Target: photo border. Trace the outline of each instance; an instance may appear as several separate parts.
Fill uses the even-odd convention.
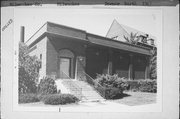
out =
[[[14,35],[13,32],[14,20],[13,12],[14,14],[14,8],[3,8],[2,13],[3,19],[1,19],[2,23],[2,26],[7,23],[8,19],[13,19],[13,23],[6,28],[6,30],[2,32],[1,39],[2,39],[1,46],[2,60],[1,64],[2,68],[1,72],[2,76],[2,90],[1,94],[2,98],[2,118],[6,117],[13,118],[38,118],[43,116],[44,119],[54,118],[63,118],[70,119],[73,117],[74,119],[85,118],[117,118],[122,117],[130,119],[133,118],[143,118],[150,119],[154,118],[161,119],[167,118],[168,119],[177,118],[179,111],[179,105],[178,107],[179,101],[177,100],[179,97],[179,76],[176,74],[179,74],[179,60],[178,62],[179,56],[179,24],[178,26],[179,20],[179,4],[175,7],[161,7],[159,8],[155,7],[151,7],[154,8],[161,9],[163,17],[162,30],[162,35],[163,40],[162,47],[162,66],[163,77],[162,92],[162,99],[163,97],[162,106],[162,112],[150,113],[146,112],[138,113],[123,113],[125,112],[119,113],[63,113],[56,113],[47,111],[36,113],[38,112],[26,111],[13,111],[13,103],[12,99],[14,95],[12,87],[15,82],[11,79],[13,79],[14,70],[12,70],[13,64],[16,59],[12,56],[18,52],[14,52],[14,40],[12,40]],[[172,78],[173,82],[168,82],[168,78]],[[170,90],[166,90],[167,87]],[[8,61],[8,66],[7,64]]]

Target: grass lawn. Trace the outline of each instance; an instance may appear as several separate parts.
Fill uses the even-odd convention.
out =
[[[151,104],[156,103],[156,93],[152,93],[138,92],[124,92],[124,94],[120,97],[118,99],[110,100],[106,100],[112,102],[113,103],[117,103],[130,106],[136,106],[140,105]],[[29,103],[21,104],[19,105],[26,106],[60,106],[58,105],[46,105],[42,103],[44,102],[37,102],[33,103]],[[83,103],[71,103],[73,104],[60,105],[63,107],[70,107],[68,106],[72,107],[70,106],[74,107],[83,106]],[[105,106],[107,104],[105,103],[106,101],[104,102]]]
[[[156,93],[152,93],[138,92],[124,92],[124,96],[120,99],[116,99],[111,101],[116,102],[118,103],[127,105],[131,106],[135,106],[140,105],[149,104],[156,103]]]
[[[61,104],[57,105],[44,104],[44,103],[40,101],[41,102],[27,103],[22,103],[18,105],[23,106],[30,106],[31,107],[32,106],[37,107],[35,106],[49,107],[53,107],[51,106],[58,107],[56,106],[60,107],[58,106],[64,107],[73,106],[77,106],[78,104],[79,103],[74,103],[62,105]]]

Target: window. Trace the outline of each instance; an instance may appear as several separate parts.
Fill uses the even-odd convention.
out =
[[[42,54],[40,54],[40,68],[42,68]]]

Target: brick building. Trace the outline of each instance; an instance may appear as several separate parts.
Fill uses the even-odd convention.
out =
[[[118,34],[121,34],[119,39],[123,39],[122,34],[124,34],[129,37],[127,32],[123,31],[124,29],[117,31],[121,28],[116,26],[119,24],[114,21],[110,28],[106,37],[104,37],[85,32],[86,31],[65,26],[49,22],[45,23],[26,43],[29,47],[29,55],[36,55],[41,61],[41,67],[39,71],[40,77],[43,77],[47,75],[56,75],[60,79],[64,79],[69,78],[79,80],[83,78],[84,74],[86,74],[93,78],[95,78],[97,74],[117,74],[121,77],[125,77],[125,78],[133,80],[140,79],[145,79],[149,78],[149,61],[151,54],[151,50],[153,46],[153,41],[151,44],[147,43],[137,42],[144,45],[134,45],[120,40],[114,39],[114,37],[118,38]]]

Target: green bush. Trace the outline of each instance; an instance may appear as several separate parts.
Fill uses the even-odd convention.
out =
[[[114,74],[115,75],[103,74],[102,75],[98,74],[96,80],[98,83],[104,87],[111,88],[118,88],[122,90],[125,90],[127,87],[128,86],[125,79],[123,78],[118,77],[118,75]]]
[[[28,53],[29,49],[28,51],[28,46],[25,44],[21,42],[19,44],[19,57],[18,66],[19,70],[18,75],[19,75],[18,84],[18,88],[19,94],[30,93],[37,93],[37,86],[38,74],[38,70],[40,67],[40,63],[39,59],[35,56],[30,56]]]
[[[19,103],[26,103],[39,102],[40,101],[37,96],[36,94],[20,94],[19,97]]]
[[[103,75],[98,75],[96,81],[103,87],[97,86],[95,87],[99,93],[100,93],[107,99],[112,99],[118,95],[124,94],[123,93],[123,92],[127,87],[128,86],[124,78],[121,78],[117,76],[119,75],[115,75],[101,74]]]
[[[139,86],[139,91],[144,92],[157,92],[157,84],[156,80],[140,80],[139,82],[140,88]]]
[[[38,86],[38,94],[40,98],[44,95],[51,94],[53,94],[57,93],[57,87],[54,80],[53,79],[49,77],[45,77],[43,80],[42,78]]]
[[[110,87],[112,88],[102,87],[96,87],[96,90],[106,99],[113,99],[118,96],[123,94],[123,91],[118,88],[114,88]]]
[[[97,86],[95,86],[95,87],[99,93],[103,95],[103,96],[107,98],[112,99],[117,95],[121,95],[125,89],[126,90],[136,91],[145,92],[151,92],[156,93],[157,91],[157,81],[155,80],[149,79],[143,80],[145,79],[139,80],[129,80],[122,78],[118,77],[118,75],[112,75],[105,74],[101,75],[98,75],[96,81],[103,87]]]
[[[139,89],[140,85],[138,80],[128,80],[126,81],[128,85],[127,90],[136,91],[134,92],[139,91]]]
[[[144,80],[127,80],[128,88],[126,89],[133,91],[148,92],[157,92],[157,84],[156,80],[153,80],[148,79]]]
[[[19,94],[30,93],[36,93],[37,91],[37,85],[35,81],[34,82],[34,78],[30,78],[30,76],[28,72],[26,71],[24,67],[19,67],[19,78],[18,82],[19,88]]]
[[[79,99],[73,95],[69,94],[52,94],[44,96],[42,100],[44,103],[45,104],[55,105],[64,104],[74,103],[79,101]]]
[[[152,54],[150,58],[150,79],[157,79],[157,48],[155,47],[151,50],[151,54]]]
[[[118,88],[106,88],[106,96],[105,94],[106,99],[112,99],[117,96],[122,94],[123,93],[121,89],[120,91]]]

